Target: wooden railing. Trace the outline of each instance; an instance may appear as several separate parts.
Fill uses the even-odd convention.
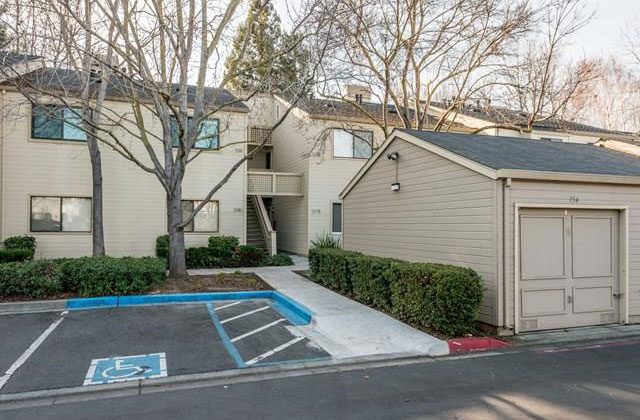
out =
[[[259,127],[248,127],[248,143],[251,145],[257,145],[261,144],[264,139],[271,133],[271,128]],[[272,146],[272,137],[268,137],[263,146]]]
[[[248,171],[247,193],[250,195],[283,196],[299,196],[303,195],[302,186],[302,174],[261,171]]]

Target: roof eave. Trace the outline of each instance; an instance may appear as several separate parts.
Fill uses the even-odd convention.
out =
[[[500,169],[496,171],[498,178],[523,179],[528,180],[555,181],[612,184],[636,185],[640,185],[640,176],[614,175],[586,173],[558,172],[553,172],[528,170]]]

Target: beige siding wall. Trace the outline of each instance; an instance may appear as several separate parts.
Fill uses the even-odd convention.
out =
[[[346,248],[373,255],[392,257],[413,261],[423,261],[471,267],[482,276],[486,288],[481,310],[481,320],[495,324],[497,319],[497,307],[496,303],[498,263],[497,255],[496,206],[497,182],[407,142],[395,139],[386,151],[399,153],[398,179],[401,184],[400,192],[390,192],[390,184],[396,180],[396,163],[383,157],[376,161],[344,199],[344,244]]]
[[[304,129],[309,123],[309,119],[301,111],[294,109],[274,132],[272,137],[273,145],[272,167],[274,171],[295,173],[302,174],[303,197],[289,197],[279,196],[274,198],[274,218],[276,222],[278,249],[294,253],[305,254],[308,241],[308,197],[309,167],[308,154],[312,147],[311,139],[306,136]],[[279,107],[281,113],[286,108],[286,104],[277,100],[273,107]]]
[[[629,276],[630,290],[629,299],[631,316],[640,315],[640,188],[632,186],[590,184],[582,183],[514,181],[507,191],[507,223],[505,248],[507,265],[506,269],[507,315],[511,325],[515,323],[514,306],[514,240],[514,223],[515,203],[530,203],[555,205],[559,208],[573,204],[577,204],[585,206],[629,206]],[[578,203],[573,202],[578,199]]]
[[[91,197],[91,176],[90,163],[85,143],[31,139],[30,106],[17,93],[7,93],[5,99],[2,175],[2,237],[29,233],[29,199],[30,195],[73,196]],[[105,243],[109,255],[153,255],[156,236],[166,233],[165,194],[157,179],[102,145],[104,192]],[[203,152],[188,168],[183,187],[184,199],[201,199],[235,161],[242,157],[245,148],[243,144],[216,151]],[[245,190],[245,168],[241,168],[214,198],[220,201],[220,233],[236,235],[244,242],[245,234],[244,208]],[[91,235],[87,233],[32,233],[38,240],[38,256],[55,257],[88,255],[91,251]],[[244,141],[246,134],[246,113],[220,113],[221,143]],[[143,162],[149,161],[140,144],[120,130],[118,134]],[[187,233],[187,245],[205,245],[209,233]],[[124,114],[130,111],[125,103],[109,102],[108,106],[115,112]],[[159,124],[147,115],[148,129],[160,131]]]

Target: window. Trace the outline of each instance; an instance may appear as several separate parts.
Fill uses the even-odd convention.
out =
[[[206,119],[200,123],[200,129],[193,147],[195,149],[219,149],[219,119]],[[179,129],[177,121],[172,118],[171,121],[171,127],[172,143],[173,147],[178,147],[179,143]],[[188,116],[187,123],[191,128],[193,118]]]
[[[373,132],[371,131],[359,130],[347,131],[339,129],[333,129],[333,149],[334,157],[342,157],[367,159],[372,156],[373,144]]]
[[[342,203],[332,203],[332,233],[342,233]]]
[[[30,232],[91,232],[92,210],[92,199],[81,197],[58,197],[32,196],[30,206]]]
[[[75,107],[71,108],[62,106],[52,105],[32,106],[32,138],[39,139],[67,140],[78,141],[86,141],[86,133],[83,129],[82,108]]]
[[[185,232],[218,232],[219,216],[219,205],[217,201],[209,201],[198,213],[192,221],[184,229]],[[202,201],[187,200],[183,200],[182,203],[183,220],[190,216],[196,206],[197,207]]]

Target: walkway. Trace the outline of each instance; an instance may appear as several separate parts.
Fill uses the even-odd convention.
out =
[[[311,326],[298,327],[310,338],[335,358],[400,355],[425,355],[436,356],[448,354],[448,344],[443,341],[413,328],[393,318],[327,289],[293,272],[308,269],[308,262],[306,258],[292,255],[295,265],[284,267],[241,268],[204,270],[190,270],[190,274],[208,274],[239,271],[246,272],[254,272],[276,289],[306,306],[315,313]]]

